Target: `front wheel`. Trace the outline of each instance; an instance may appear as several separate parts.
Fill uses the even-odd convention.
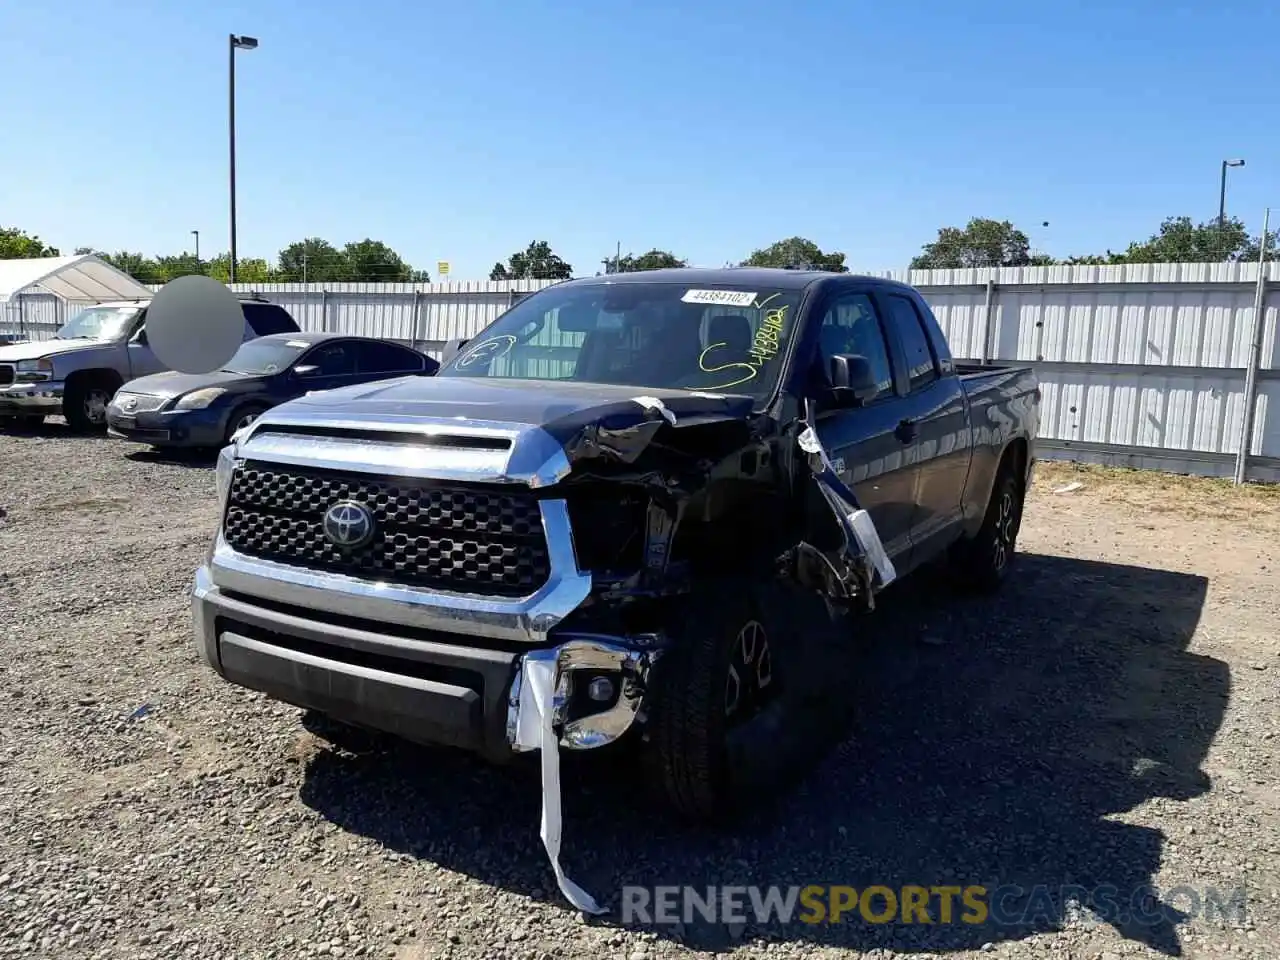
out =
[[[782,754],[776,734],[782,724],[784,678],[779,661],[780,624],[775,623],[768,603],[761,603],[750,582],[707,587],[694,594],[681,614],[673,646],[656,662],[651,679],[652,706],[645,747],[649,778],[665,805],[685,819],[703,822],[734,814],[778,779],[761,773],[775,766]]]
[[[70,428],[76,433],[96,433],[106,431],[106,410],[114,393],[114,388],[103,380],[89,379],[82,379],[68,384],[63,397],[63,414]]]
[[[951,558],[955,571],[965,585],[980,592],[991,592],[998,588],[1006,578],[1016,556],[1016,542],[1021,522],[1024,497],[1023,486],[1011,465],[1006,463],[997,476],[982,527],[972,539],[962,541],[955,546]]]

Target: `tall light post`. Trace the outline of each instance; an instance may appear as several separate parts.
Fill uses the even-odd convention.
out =
[[[235,54],[237,49],[251,50],[258,47],[258,39],[249,36],[229,34],[229,145],[230,161],[229,176],[230,198],[230,240],[229,263],[229,282],[235,283],[237,257],[236,240],[236,159],[235,132]]]
[[[1220,193],[1220,202],[1218,218],[1218,227],[1220,232],[1224,227],[1225,223],[1225,202],[1227,171],[1228,167],[1243,167],[1246,162],[1242,159],[1226,159],[1221,162]]]
[[[200,261],[199,244],[199,230],[192,230],[191,232],[194,237],[195,249],[195,259],[198,265]]]

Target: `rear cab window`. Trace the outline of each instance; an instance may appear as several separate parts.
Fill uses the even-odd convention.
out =
[[[246,321],[246,339],[278,333],[296,332],[299,328],[296,322],[288,312],[278,305],[270,303],[241,301],[241,305]]]
[[[902,294],[888,293],[882,297],[889,313],[889,317],[902,348],[911,392],[922,389],[939,379],[938,363],[923,321],[913,301]]]

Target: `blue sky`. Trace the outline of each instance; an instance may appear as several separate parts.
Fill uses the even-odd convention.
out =
[[[547,239],[580,273],[592,273],[620,240],[624,252],[663,247],[704,266],[740,259],[755,248],[797,233],[845,253],[854,269],[902,267],[939,228],[976,215],[1010,219],[1029,233],[1034,246],[1059,256],[1119,247],[1152,233],[1164,215],[1216,216],[1219,160],[1243,156],[1247,167],[1230,172],[1228,208],[1258,230],[1265,205],[1280,205],[1280,88],[1275,39],[1280,33],[1280,6],[1228,0],[962,4],[728,0],[410,2],[66,0],[0,5],[0,60],[7,78],[0,96],[0,223],[33,231],[55,245],[176,253],[200,229],[202,255],[227,248],[227,32],[255,35],[262,47],[238,57],[239,253],[270,258],[291,240],[315,234],[339,243],[368,236],[386,241],[421,268],[447,258],[457,279],[484,277],[493,263],[534,239]]]

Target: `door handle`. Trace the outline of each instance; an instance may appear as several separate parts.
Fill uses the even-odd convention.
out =
[[[918,427],[915,421],[904,419],[897,426],[894,432],[899,441],[905,444],[913,442],[917,438],[918,432]]]

